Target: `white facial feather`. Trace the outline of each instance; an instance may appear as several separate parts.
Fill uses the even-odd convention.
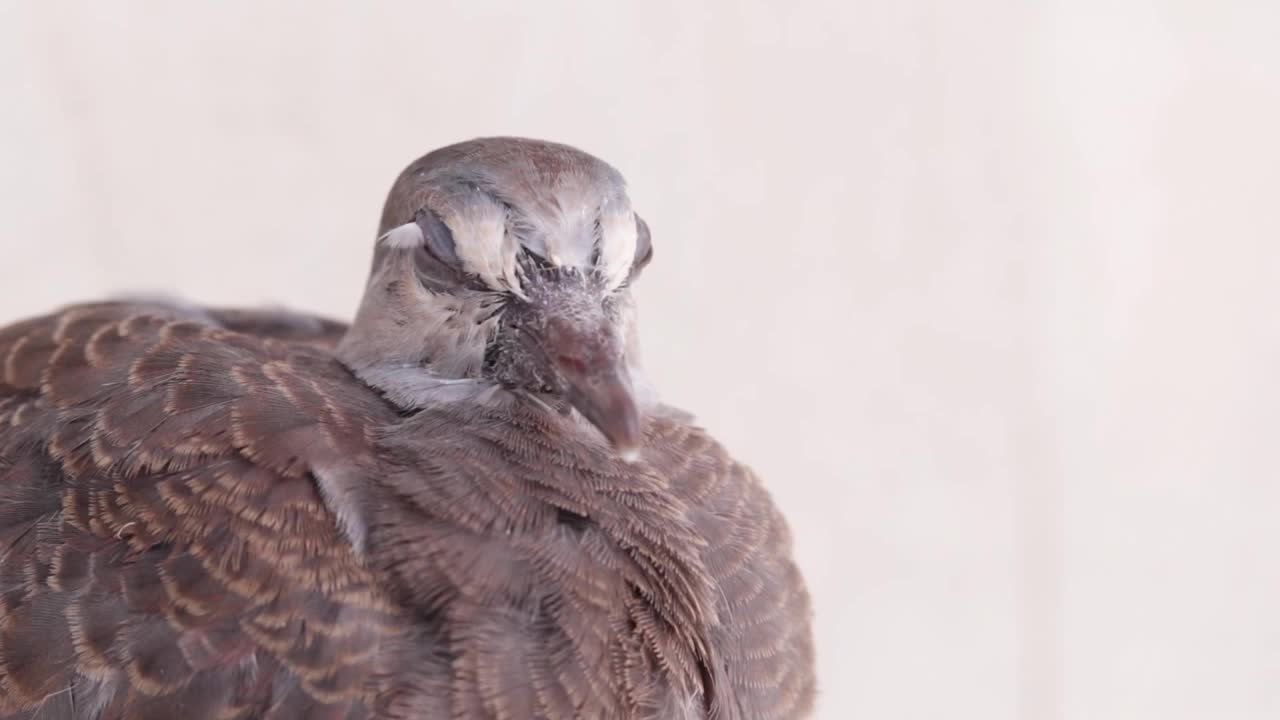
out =
[[[611,289],[619,286],[628,277],[635,256],[638,236],[635,215],[630,209],[615,211],[606,209],[600,220],[601,233],[598,269]]]
[[[628,276],[635,254],[637,235],[635,216],[624,199],[606,199],[603,204],[584,188],[570,183],[558,196],[555,205],[545,205],[514,219],[498,203],[474,200],[459,204],[442,217],[454,237],[455,250],[466,272],[479,278],[490,288],[524,296],[518,269],[518,255],[522,247],[540,256],[555,266],[588,269],[594,264],[609,289],[617,288]],[[410,247],[422,234],[404,225],[384,235],[384,242],[391,247]]]
[[[520,288],[516,270],[518,242],[507,229],[506,214],[493,204],[467,204],[445,220],[455,240],[455,250],[463,266],[464,270],[478,277],[488,286],[495,289],[506,289],[519,292]]]
[[[568,267],[585,267],[590,263],[595,247],[595,222],[598,206],[587,192],[575,185],[561,189],[558,195],[558,212],[554,212],[543,218],[539,225],[546,251],[545,257],[554,265]]]
[[[391,229],[378,240],[388,247],[399,249],[411,249],[421,246],[424,242],[423,232],[416,222],[410,222]]]

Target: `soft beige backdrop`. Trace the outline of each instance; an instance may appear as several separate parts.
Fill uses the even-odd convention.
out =
[[[823,718],[1280,718],[1280,374],[1280,141],[1280,2],[874,0],[870,2],[614,3],[101,2],[77,4],[0,0],[0,321],[116,291],[167,290],[212,303],[281,303],[348,317],[360,292],[382,194],[403,164],[428,148],[481,134],[520,134],[570,142],[609,159],[629,176],[635,201],[654,229],[657,256],[640,289],[648,365],[670,399],[689,408],[764,476],[789,517],[816,604]]]

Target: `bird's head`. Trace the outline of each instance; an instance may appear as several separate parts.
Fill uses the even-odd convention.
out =
[[[396,181],[384,206],[371,276],[357,318],[339,347],[339,357],[358,375],[406,410],[453,398],[489,397],[502,392],[537,398],[554,407],[574,408],[624,454],[637,448],[641,435],[636,383],[636,346],[630,285],[652,254],[646,224],[632,211],[621,174],[601,160],[565,145],[515,138],[485,138],[436,149],[408,166]]]

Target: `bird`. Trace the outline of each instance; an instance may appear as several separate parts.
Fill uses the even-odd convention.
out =
[[[808,717],[816,695],[811,600],[793,554],[789,527],[763,483],[685,412],[664,403],[640,366],[633,286],[654,254],[650,228],[631,207],[625,180],[612,165],[566,144],[493,136],[448,145],[414,160],[396,179],[384,203],[362,300],[351,323],[285,310],[206,307],[164,298],[127,298],[82,303],[0,328],[0,717],[5,720],[478,718],[744,720]]]

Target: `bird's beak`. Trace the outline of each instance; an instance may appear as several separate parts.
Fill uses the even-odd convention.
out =
[[[617,348],[618,344],[607,330],[587,335],[572,333],[560,334],[552,344],[550,356],[557,369],[568,385],[567,399],[583,416],[602,432],[618,453],[624,457],[634,455],[638,450],[642,441],[642,432],[639,412],[625,359]]]

